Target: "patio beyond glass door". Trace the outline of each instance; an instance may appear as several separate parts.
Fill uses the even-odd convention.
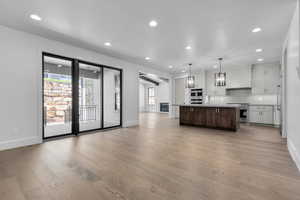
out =
[[[71,135],[77,135],[83,132],[90,131],[100,130],[108,128],[112,128],[121,127],[122,123],[122,70],[113,67],[96,64],[86,61],[61,56],[43,52],[43,139]]]
[[[72,61],[64,59],[44,56],[43,86],[44,102],[43,100],[44,116],[44,137],[47,138],[64,135],[71,134],[72,132]]]
[[[102,111],[101,101],[102,97],[101,93],[102,77],[102,67],[92,65],[79,62],[79,131],[85,131],[98,129],[102,128],[101,109]]]

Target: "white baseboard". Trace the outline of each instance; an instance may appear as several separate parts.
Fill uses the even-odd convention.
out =
[[[292,158],[296,164],[296,165],[300,172],[300,154],[297,150],[295,146],[292,141],[288,139],[287,142],[288,149]]]
[[[14,140],[7,141],[3,142],[0,142],[0,151],[5,150],[21,147],[37,144],[38,144],[42,143],[42,139],[37,137],[33,137],[29,138]]]
[[[139,125],[139,121],[137,120],[135,121],[130,121],[124,122],[122,127],[127,128],[127,127],[138,126]]]

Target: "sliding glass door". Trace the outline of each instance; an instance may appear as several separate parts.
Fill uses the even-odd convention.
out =
[[[44,113],[44,137],[51,137],[55,136],[71,134],[72,132],[72,61],[66,59],[54,57],[44,56],[43,84],[44,101],[43,105]]]
[[[102,109],[102,85],[102,68],[98,66],[87,64],[80,62],[79,65],[79,131],[84,131],[98,129],[102,128],[102,117],[101,113]]]
[[[72,134],[77,135],[83,132],[121,126],[122,117],[122,70],[115,68],[96,64],[79,60],[46,53],[43,53],[43,118],[44,124],[43,137],[44,139]]]
[[[121,116],[121,72],[118,70],[111,69],[107,68],[104,68],[103,73],[103,89],[104,117],[104,128],[112,127],[116,126],[120,126]]]

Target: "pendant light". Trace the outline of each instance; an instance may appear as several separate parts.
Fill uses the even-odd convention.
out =
[[[189,63],[189,73],[187,79],[187,88],[194,88],[195,86],[195,78],[196,77],[192,76],[191,71],[192,63]]]
[[[222,69],[222,62],[223,58],[219,58],[218,61],[219,59],[219,68],[221,70],[217,73],[215,73],[215,86],[220,87],[226,86],[226,75],[225,71],[223,74]]]

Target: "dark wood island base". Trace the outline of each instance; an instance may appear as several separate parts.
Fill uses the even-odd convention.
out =
[[[229,106],[225,106],[195,105],[180,105],[180,125],[189,125],[202,127],[218,129],[236,131],[240,128],[240,107],[237,105]]]

